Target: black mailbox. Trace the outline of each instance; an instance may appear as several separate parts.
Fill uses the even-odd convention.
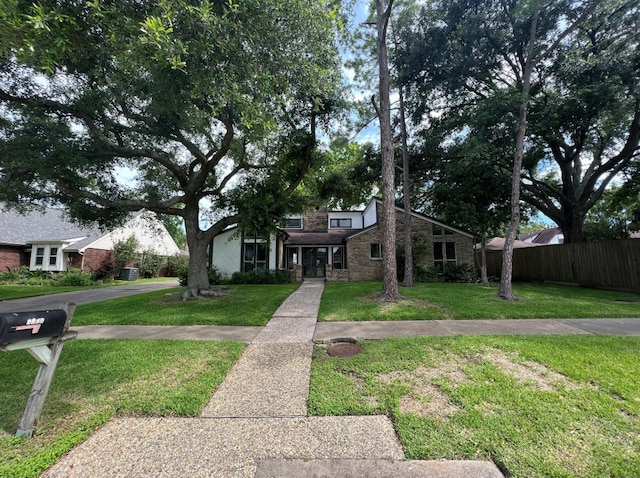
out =
[[[46,337],[54,337],[63,335],[67,317],[65,310],[57,309],[52,310],[9,313],[0,313],[0,345]]]

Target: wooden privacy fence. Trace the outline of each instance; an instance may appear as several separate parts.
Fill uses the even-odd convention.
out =
[[[585,243],[554,245],[515,249],[513,256],[513,281],[547,281],[568,283],[614,290],[640,292],[640,239],[627,239]],[[502,264],[502,251],[487,251],[487,271],[490,276],[500,277]]]

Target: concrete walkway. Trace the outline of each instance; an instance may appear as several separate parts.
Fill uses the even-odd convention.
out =
[[[390,419],[386,416],[308,417],[306,405],[309,391],[309,376],[318,308],[324,285],[320,280],[305,283],[284,302],[267,325],[251,341],[244,353],[212,396],[200,418],[114,418],[44,473],[44,477],[166,477],[185,476],[196,477],[365,477],[499,478],[503,475],[491,462],[435,462],[406,460]]]

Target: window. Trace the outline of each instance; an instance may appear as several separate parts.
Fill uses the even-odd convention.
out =
[[[36,255],[35,264],[36,265],[42,266],[44,262],[45,247],[38,247],[36,251]]]
[[[350,218],[339,218],[333,219],[334,218],[330,219],[330,228],[352,228],[352,219]]]
[[[380,243],[371,243],[370,246],[370,255],[371,259],[382,259],[382,247]]]
[[[332,248],[332,265],[333,269],[345,269],[344,258],[344,250],[343,246],[337,246]]]
[[[244,243],[242,257],[243,272],[247,272],[255,270],[266,270],[267,266],[268,248],[266,243]]]
[[[455,242],[434,242],[434,264],[436,268],[442,272],[446,269],[447,264],[457,264]]]
[[[57,264],[57,258],[58,248],[56,247],[51,247],[50,250],[49,261],[49,265],[54,266]]]
[[[450,235],[454,235],[453,231],[452,231],[441,226],[436,224],[433,224],[433,235],[435,236]]]
[[[294,269],[298,263],[298,248],[296,247],[287,247],[287,268],[290,269]]]
[[[294,217],[290,218],[286,218],[284,228],[297,229],[301,229],[302,227],[302,218],[298,217]]]

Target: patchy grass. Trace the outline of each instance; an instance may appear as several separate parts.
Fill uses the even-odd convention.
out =
[[[390,414],[394,422],[408,459],[491,459],[510,477],[640,477],[640,372],[640,337],[575,336],[527,337],[426,337],[362,342],[364,353],[348,359],[330,358],[320,346],[316,350],[313,362],[309,411],[316,415]]]
[[[640,295],[550,284],[514,284],[514,292],[519,300],[508,302],[497,298],[497,287],[486,288],[478,284],[436,283],[417,284],[414,288],[399,288],[402,299],[394,303],[383,302],[380,298],[381,282],[355,282],[343,283],[334,282],[326,284],[320,308],[319,321],[405,320],[459,319],[507,319],[552,318],[640,317]]]
[[[52,465],[65,453],[78,444],[114,415],[198,416],[215,389],[222,381],[231,366],[244,350],[244,344],[229,342],[218,342],[147,340],[141,341],[89,340],[68,342],[65,346],[45,406],[37,432],[32,439],[14,437],[39,365],[24,350],[0,354],[0,476],[23,477],[35,477]]]
[[[250,285],[224,286],[224,296],[182,302],[179,296],[184,289],[180,288],[162,290],[89,304],[79,305],[74,315],[73,325],[217,325],[264,326],[284,300],[299,286],[295,284],[281,284],[277,285]]]

